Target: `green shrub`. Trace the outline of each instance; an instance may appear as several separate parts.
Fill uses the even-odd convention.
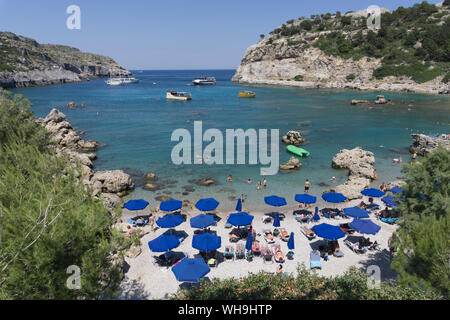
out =
[[[381,283],[379,289],[369,289],[367,283],[367,275],[353,267],[348,270],[344,275],[331,278],[319,276],[315,273],[310,274],[303,264],[297,267],[297,275],[287,274],[283,276],[279,274],[272,275],[262,271],[239,279],[233,278],[222,280],[213,278],[211,282],[201,280],[199,288],[187,289],[181,289],[170,299],[201,300],[324,300],[389,300],[412,299],[438,299],[443,297],[432,292],[419,290],[401,286],[394,283]]]
[[[353,73],[348,75],[347,74],[346,78],[348,81],[352,81],[356,79],[355,73],[354,75]]]
[[[303,79],[303,75],[298,75],[294,77],[294,80],[297,81],[303,81],[304,77]]]

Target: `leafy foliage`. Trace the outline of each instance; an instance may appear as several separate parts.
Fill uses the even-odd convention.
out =
[[[279,299],[296,300],[351,300],[402,299],[437,299],[441,297],[437,294],[401,286],[394,283],[381,283],[379,289],[369,289],[367,283],[367,275],[353,267],[348,270],[344,275],[331,278],[319,276],[315,273],[310,274],[303,264],[297,267],[297,275],[287,274],[283,276],[279,274],[271,275],[265,272],[261,272],[238,279],[234,278],[222,280],[214,279],[210,282],[202,280],[199,288],[181,289],[171,299],[202,300],[247,300],[256,300],[260,299],[275,300]]]
[[[0,91],[0,271],[0,299],[95,299],[101,297],[114,296],[121,276],[121,266],[112,259],[112,254],[127,246],[129,242],[111,229],[114,219],[103,205],[88,194],[79,179],[81,168],[68,165],[67,159],[55,156],[53,149],[48,145],[49,137],[42,127],[36,124],[27,100],[19,96],[13,96],[5,91]],[[69,289],[66,285],[71,274],[67,274],[68,266],[77,265],[81,271],[81,288],[77,290]]]
[[[450,285],[450,271],[449,267],[450,257],[450,249],[449,245],[450,237],[450,199],[449,195],[450,185],[450,151],[440,147],[425,157],[422,161],[415,164],[405,165],[406,179],[407,184],[403,188],[399,210],[402,219],[399,230],[396,232],[394,245],[398,247],[398,252],[391,267],[399,273],[399,281],[406,285],[436,290],[447,298]]]

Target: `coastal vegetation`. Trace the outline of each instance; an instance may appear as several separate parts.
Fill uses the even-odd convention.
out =
[[[120,235],[112,227],[116,217],[110,214],[100,201],[93,198],[80,181],[80,166],[69,165],[66,158],[56,156],[53,145],[46,130],[36,123],[28,100],[0,89],[0,272],[0,299],[97,299],[101,297],[114,297],[122,274],[121,251],[129,245],[129,240]]]
[[[450,283],[450,271],[449,267],[450,257],[449,237],[450,233],[450,151],[440,147],[431,153],[418,163],[405,165],[404,170],[406,174],[406,185],[402,187],[403,192],[399,198],[400,205],[398,211],[401,217],[400,228],[394,235],[394,246],[399,249],[392,263],[392,268],[399,273],[398,280],[404,285],[436,291],[448,298]]]
[[[367,17],[350,13],[343,15],[337,13],[333,15],[329,14],[314,15],[309,19],[302,18],[296,21],[291,20],[281,26],[270,33],[273,39],[287,38],[287,45],[298,45],[304,43],[299,37],[314,39],[310,43],[329,55],[356,60],[366,57],[374,59],[381,59],[382,65],[373,72],[374,78],[381,79],[389,76],[402,77],[408,77],[420,84],[444,75],[443,83],[449,82],[450,62],[450,8],[448,2],[444,2],[443,7],[438,7],[425,1],[408,8],[400,7],[395,11],[381,13],[381,27],[377,30],[367,29]]]
[[[288,273],[284,275],[279,274],[271,275],[265,272],[261,272],[241,278],[219,279],[214,278],[211,282],[202,279],[198,288],[180,289],[171,299],[202,300],[255,300],[259,299],[276,300],[399,300],[442,299],[440,295],[433,292],[411,288],[392,282],[381,282],[379,288],[368,286],[368,275],[354,267],[350,268],[344,275],[332,278],[317,275],[316,273],[310,274],[304,265],[298,265],[296,276]]]

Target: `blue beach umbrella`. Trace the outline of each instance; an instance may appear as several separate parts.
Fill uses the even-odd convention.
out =
[[[271,195],[273,196],[268,196],[264,198],[265,203],[269,205],[277,207],[284,206],[287,204],[286,199],[282,197],[277,197],[279,196]]]
[[[345,201],[347,198],[342,194],[340,193],[330,192],[322,195],[323,200],[333,203],[339,203]]]
[[[372,222],[371,220],[367,219],[354,219],[349,225],[350,227],[354,229],[358,232],[362,234],[370,234],[375,235],[381,228],[380,226]]]
[[[293,250],[295,249],[294,242],[294,234],[292,231],[288,242],[288,249]]]
[[[242,210],[242,202],[240,198],[237,200],[236,209],[234,209],[238,212],[241,212]]]
[[[339,226],[336,226],[325,223],[324,223],[317,225],[312,228],[315,233],[320,237],[330,240],[336,240],[340,238],[345,237],[345,233],[341,230]]]
[[[390,189],[390,190],[393,194],[397,194],[402,192],[402,188],[401,188],[397,186]]]
[[[160,204],[160,210],[168,212],[170,212],[181,209],[182,207],[182,201],[171,199],[169,200],[165,201]]]
[[[387,206],[394,207],[398,206],[398,203],[393,200],[395,199],[391,196],[389,195],[381,199]]]
[[[192,247],[199,250],[200,251],[206,252],[211,251],[218,249],[221,245],[221,237],[214,235],[210,233],[206,232],[198,235],[195,235],[192,240]]]
[[[299,194],[295,195],[295,200],[300,203],[307,204],[312,204],[316,202],[317,200],[317,198],[308,194]]]
[[[148,245],[150,249],[154,252],[164,252],[172,249],[176,247],[180,244],[180,242],[177,236],[173,235],[167,235],[163,234],[153,240],[148,242]]]
[[[203,277],[210,272],[210,268],[205,262],[202,258],[184,258],[172,268],[172,272],[173,272],[177,280],[181,282],[197,282]]]
[[[318,213],[318,208],[316,205],[315,209],[315,213],[312,219],[317,222],[318,221],[320,220],[320,217]]]
[[[138,200],[131,200],[126,203],[125,202],[124,208],[125,208],[132,211],[141,210],[145,209],[149,204],[150,203],[145,200],[141,199],[136,199]]]
[[[200,199],[195,205],[195,207],[201,211],[212,211],[216,209],[219,204],[219,202],[213,198],[207,198],[203,199]]]
[[[228,223],[235,226],[242,226],[251,225],[254,217],[245,212],[238,212],[230,215],[228,219]]]
[[[181,216],[179,215],[175,215],[169,214],[157,220],[156,223],[159,227],[164,228],[172,228],[177,226],[184,222]]]
[[[275,212],[275,215],[273,225],[275,227],[280,227],[280,219],[279,212]]]
[[[190,224],[192,228],[197,228],[202,229],[214,224],[215,221],[214,216],[205,214],[200,214],[190,219]]]
[[[252,233],[249,233],[247,237],[246,244],[245,248],[249,251],[253,250],[252,249],[253,239]]]
[[[373,197],[381,197],[385,195],[385,192],[382,191],[378,189],[374,188],[369,188],[364,190],[360,193],[363,194],[364,196]]]
[[[368,212],[365,210],[359,207],[355,206],[356,207],[344,208],[343,210],[345,214],[346,215],[350,217],[357,218],[357,219],[362,218],[368,218],[369,216]]]

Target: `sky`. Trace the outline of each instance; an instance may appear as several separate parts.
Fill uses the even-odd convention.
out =
[[[247,47],[258,42],[260,34],[267,34],[288,20],[315,14],[353,11],[362,10],[373,4],[392,10],[400,6],[409,7],[420,0],[307,0],[228,0],[224,1],[212,0],[130,0],[126,1],[108,0],[0,0],[0,31],[8,31],[35,39],[40,43],[62,44],[76,47],[83,51],[110,56],[120,64],[129,69],[165,70],[174,69],[235,69],[239,65]],[[66,21],[70,15],[65,12],[70,5],[78,5],[81,11],[81,30],[71,30],[67,28]],[[442,1],[430,0],[429,3],[438,3]]]

